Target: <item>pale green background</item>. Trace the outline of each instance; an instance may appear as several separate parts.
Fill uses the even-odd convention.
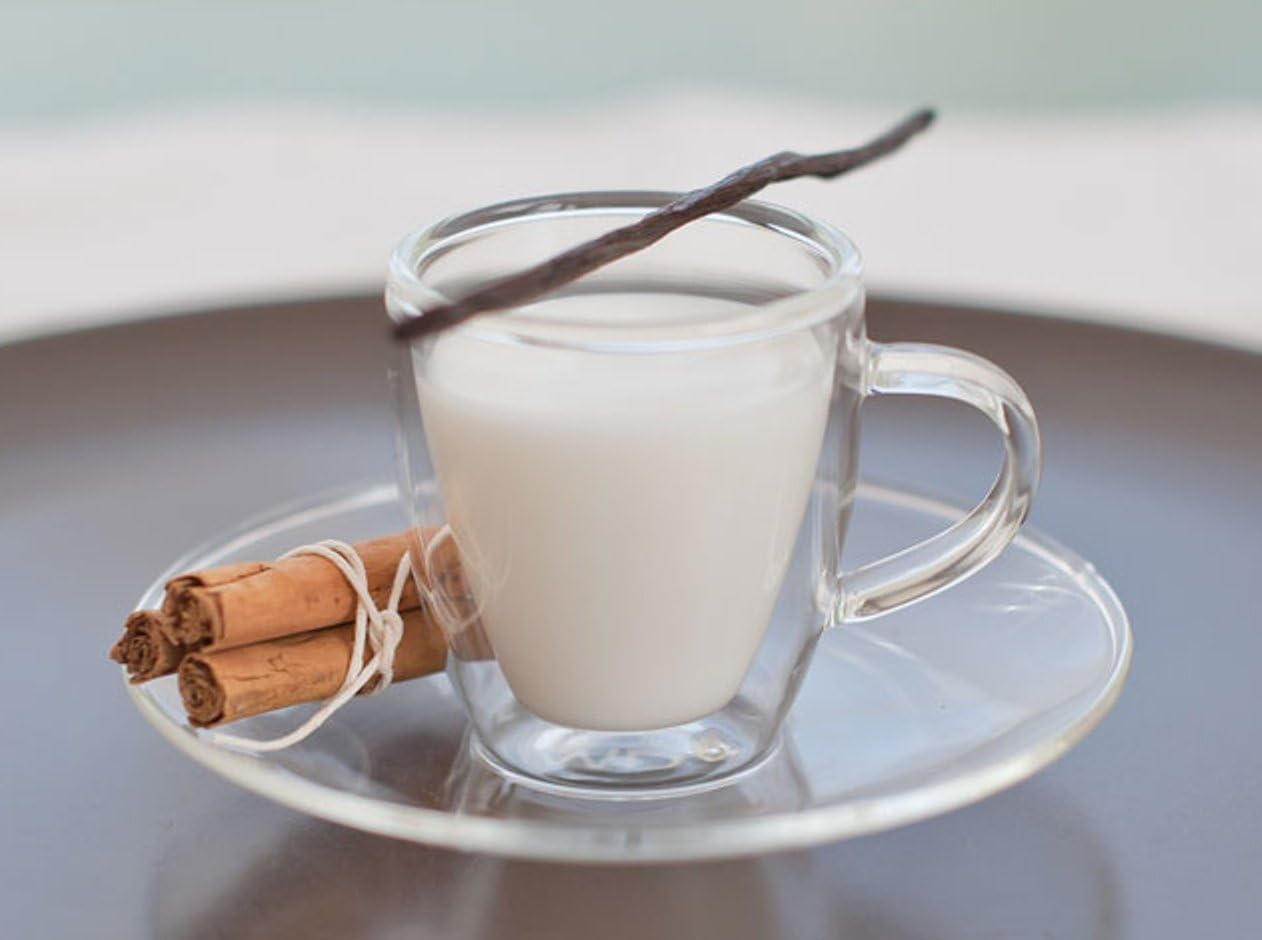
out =
[[[17,123],[208,102],[273,100],[482,109],[562,106],[682,86],[745,90],[853,105],[903,105],[926,100],[957,109],[1001,110],[1158,109],[1191,103],[1262,103],[1262,2],[1258,0],[1096,0],[1033,3],[998,0],[908,0],[743,2],[739,0],[627,0],[614,4],[588,0],[364,0],[356,3],[325,0],[95,0],[0,0],[0,122]]]

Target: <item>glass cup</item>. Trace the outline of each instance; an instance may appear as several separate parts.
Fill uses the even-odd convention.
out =
[[[537,788],[590,797],[654,797],[721,785],[769,758],[822,631],[880,615],[939,591],[975,572],[1009,544],[1027,514],[1039,474],[1040,448],[1036,420],[1022,389],[996,366],[966,352],[934,345],[870,343],[865,334],[860,257],[852,243],[833,227],[772,204],[750,201],[704,218],[536,303],[489,315],[398,347],[395,375],[401,491],[414,534],[414,561],[431,585],[429,598],[449,640],[448,675],[468,713],[476,752],[502,775]],[[993,420],[1005,443],[1004,461],[989,493],[971,515],[931,539],[854,571],[841,570],[842,548],[856,485],[860,404],[877,394],[919,394],[968,402]],[[594,192],[515,200],[451,218],[404,238],[391,259],[386,303],[393,319],[405,319],[633,220],[675,198],[670,193]]]

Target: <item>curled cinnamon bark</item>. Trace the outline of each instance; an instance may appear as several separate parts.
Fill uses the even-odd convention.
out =
[[[167,635],[170,625],[170,616],[159,610],[138,610],[129,615],[125,623],[123,635],[111,649],[110,656],[114,661],[125,665],[132,682],[139,683],[173,673],[177,668],[185,653],[184,646],[171,642]]]
[[[318,629],[352,620],[359,599],[334,564],[315,556],[298,556],[274,562],[228,566],[180,575],[167,584],[164,607],[171,615],[169,640],[193,649],[228,649]],[[400,558],[409,549],[410,533],[402,533],[361,542],[354,546],[364,563],[370,592],[377,603],[383,605],[389,594]],[[409,579],[400,604],[401,611],[419,606],[415,585]]]
[[[179,690],[191,724],[200,727],[209,727],[297,704],[325,699],[337,693],[346,677],[353,651],[354,626],[347,624],[229,649],[189,653],[179,667]],[[401,681],[438,672],[444,667],[447,649],[444,637],[427,610],[419,607],[403,615],[404,633],[395,653],[392,681]],[[363,691],[369,692],[378,684],[375,678]]]

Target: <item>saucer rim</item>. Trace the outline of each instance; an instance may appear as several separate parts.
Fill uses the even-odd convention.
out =
[[[652,838],[644,838],[645,829],[629,830],[626,841],[593,839],[590,827],[519,819],[501,820],[395,803],[344,791],[301,777],[280,766],[215,745],[185,724],[177,724],[145,685],[133,685],[119,668],[127,693],[143,717],[177,750],[236,785],[302,813],[363,831],[454,850],[537,861],[639,864],[713,860],[797,849],[893,829],[972,805],[1022,781],[1059,759],[1095,729],[1117,701],[1125,685],[1134,652],[1130,620],[1114,589],[1091,563],[1051,537],[1026,524],[1005,551],[1025,550],[1073,579],[1096,606],[1113,636],[1112,666],[1093,699],[1070,726],[1015,755],[983,765],[966,776],[913,786],[897,794],[853,799],[830,806],[694,825],[651,827]],[[200,559],[302,522],[396,501],[397,489],[392,483],[358,483],[329,489],[273,507],[204,542],[174,561],[143,594],[137,610],[174,575],[199,566]],[[876,499],[953,522],[968,510],[949,501],[901,487],[862,480],[855,498]]]

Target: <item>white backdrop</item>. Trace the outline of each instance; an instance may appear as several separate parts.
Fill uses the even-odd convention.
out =
[[[65,126],[0,130],[0,342],[105,321],[228,303],[377,288],[390,247],[404,231],[460,209],[518,195],[578,188],[693,188],[743,163],[779,149],[827,149],[856,142],[901,115],[894,111],[857,113],[733,95],[693,94],[547,116],[477,117],[284,107],[156,113]],[[945,113],[937,128],[889,162],[835,182],[804,181],[777,187],[766,196],[825,218],[851,233],[865,254],[870,283],[878,289],[1067,314],[1262,348],[1262,111],[1201,109],[1149,117],[975,117]]]

